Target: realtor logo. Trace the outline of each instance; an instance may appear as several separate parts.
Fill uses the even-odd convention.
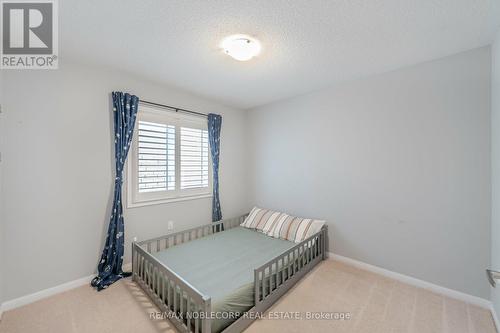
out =
[[[1,60],[0,64],[2,69],[58,69],[57,13],[57,4],[56,0],[46,0],[42,1],[36,0],[27,1],[17,0],[1,0],[2,33],[1,31],[2,41]]]

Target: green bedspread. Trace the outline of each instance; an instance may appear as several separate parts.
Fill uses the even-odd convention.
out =
[[[264,264],[281,253],[295,245],[295,243],[270,237],[264,234],[242,227],[237,227],[229,230],[204,237],[196,240],[181,244],[153,254],[156,258],[204,294],[212,298],[212,312],[236,312],[243,313],[254,306],[254,269]],[[213,319],[212,324],[212,332],[219,332],[232,323],[232,319]]]

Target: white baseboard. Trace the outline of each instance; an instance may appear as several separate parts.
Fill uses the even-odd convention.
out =
[[[72,281],[50,288],[46,289],[24,296],[11,300],[5,302],[0,305],[0,321],[2,316],[3,312],[11,310],[34,302],[69,290],[85,285],[89,285],[91,280],[95,277],[95,274]],[[132,267],[131,262],[122,266],[124,271],[130,271]]]
[[[492,315],[493,319],[497,332],[499,332],[500,330],[500,322],[495,309],[493,305],[493,303],[491,303],[490,311]]]
[[[50,288],[46,289],[2,303],[2,312],[11,310],[34,302],[69,290],[85,285],[89,284],[92,279],[95,275],[92,275],[72,281]]]
[[[444,287],[432,283],[395,272],[376,266],[353,259],[332,253],[329,253],[329,258],[341,262],[354,266],[358,268],[373,272],[384,276],[396,280],[446,296],[452,298],[466,302],[490,310],[492,309],[492,304],[489,300]],[[495,316],[494,311],[492,311],[492,315]]]
[[[132,263],[130,262],[131,263],[124,264],[122,265],[122,269],[124,272],[128,272],[132,271]]]

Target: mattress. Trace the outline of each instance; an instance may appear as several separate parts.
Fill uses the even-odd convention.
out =
[[[296,244],[289,241],[273,238],[261,233],[242,227],[238,227],[175,246],[152,255],[205,295],[211,297],[212,311],[217,313],[222,312],[243,313],[254,306],[254,269],[264,264]],[[222,319],[212,319],[212,332],[216,333],[221,331],[232,323],[234,319]]]

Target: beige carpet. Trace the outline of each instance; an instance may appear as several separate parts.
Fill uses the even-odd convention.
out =
[[[350,332],[363,333],[397,332],[418,333],[435,332],[458,333],[496,333],[490,311],[448,298],[333,261],[324,261],[270,309],[269,318],[257,320],[245,332]],[[171,333],[176,332],[173,325],[164,320],[151,319],[149,314],[158,311],[135,284],[128,279],[117,283],[104,292],[98,293],[86,286],[69,291],[5,313],[0,324],[0,333],[29,333],[33,332],[62,333],[152,332]],[[310,311],[317,315],[322,312],[327,316],[337,312],[348,313],[352,316],[350,320],[311,320],[281,319],[292,316],[291,312],[298,312],[295,318],[306,317]]]

